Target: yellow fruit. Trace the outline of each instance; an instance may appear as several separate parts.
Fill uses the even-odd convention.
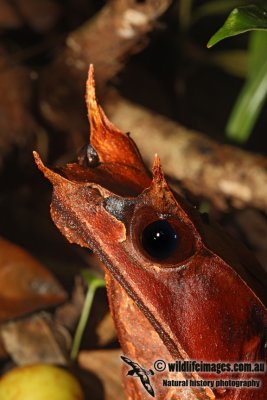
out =
[[[0,400],[84,400],[84,396],[81,388],[78,382],[71,374],[60,368],[44,364],[35,364],[35,365],[20,367],[12,370],[3,376],[0,380]]]

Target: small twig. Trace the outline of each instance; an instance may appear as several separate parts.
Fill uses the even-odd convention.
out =
[[[84,129],[80,122],[81,111],[84,106],[84,87],[90,62],[95,65],[96,77],[98,85],[98,94],[105,89],[107,82],[118,74],[122,69],[128,57],[144,48],[148,44],[147,35],[155,26],[159,17],[166,11],[172,0],[148,0],[144,2],[140,2],[133,0],[114,0],[109,2],[91,19],[69,35],[66,40],[66,46],[52,64],[45,69],[40,80],[40,89],[41,109],[45,118],[56,127],[61,130],[70,131],[70,119],[66,119],[66,115],[72,115],[72,124],[78,131]]]

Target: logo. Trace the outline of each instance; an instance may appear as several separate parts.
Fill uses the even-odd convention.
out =
[[[132,367],[132,369],[128,371],[127,376],[130,376],[139,378],[143,386],[148,393],[153,397],[155,397],[155,394],[153,388],[150,383],[149,375],[154,375],[154,374],[153,370],[147,370],[143,368],[137,363],[134,362],[130,359],[124,356],[121,356],[121,359],[127,364]]]

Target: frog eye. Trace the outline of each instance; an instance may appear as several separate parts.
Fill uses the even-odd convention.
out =
[[[162,260],[167,259],[173,255],[174,255],[179,245],[179,237],[177,232],[174,226],[170,224],[167,220],[163,219],[152,222],[147,226],[146,226],[142,233],[141,242],[144,249],[148,254],[148,255],[157,260]]]
[[[185,263],[197,250],[198,246],[198,240],[191,228],[186,222],[175,215],[164,216],[155,213],[153,209],[149,207],[141,207],[134,215],[130,224],[130,235],[138,256],[139,255],[147,260],[155,262],[165,268],[178,266]]]

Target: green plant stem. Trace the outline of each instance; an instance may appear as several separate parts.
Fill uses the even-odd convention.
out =
[[[70,356],[71,360],[75,360],[77,356],[80,346],[83,334],[91,309],[96,290],[104,285],[103,280],[99,279],[97,279],[92,281],[88,288],[83,308],[81,315],[75,334],[73,342],[73,344]]]
[[[262,65],[257,74],[253,80],[248,80],[242,90],[233,109],[226,128],[227,136],[232,139],[240,143],[245,143],[248,138],[260,112],[266,96],[267,90],[267,60]]]

